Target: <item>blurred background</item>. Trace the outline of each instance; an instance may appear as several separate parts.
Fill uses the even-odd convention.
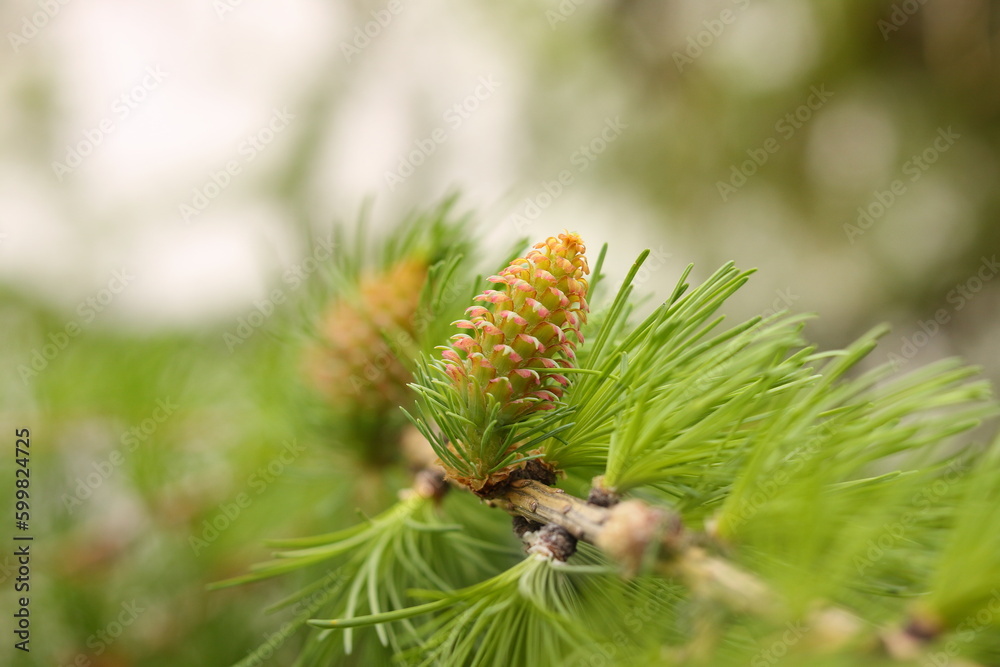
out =
[[[9,441],[15,428],[30,427],[33,439],[33,650],[28,656],[0,646],[0,663],[48,665],[229,665],[275,630],[261,609],[281,588],[204,593],[205,583],[239,572],[265,554],[262,537],[324,530],[323,512],[341,502],[324,473],[332,464],[288,412],[297,370],[268,317],[329,257],[329,234],[371,208],[367,224],[377,229],[459,192],[460,209],[474,211],[486,243],[508,245],[520,236],[538,240],[566,228],[579,231],[594,250],[609,242],[608,273],[619,279],[643,247],[654,251],[639,280],[644,291],[665,296],[688,262],[699,279],[727,260],[761,271],[729,307],[736,318],[787,308],[820,314],[807,334],[823,347],[842,346],[881,321],[894,327],[872,359],[912,368],[956,353],[1000,380],[1000,263],[1000,10],[990,0],[822,0],[547,0],[543,2],[175,2],[156,6],[101,0],[21,0],[0,5],[5,44],[0,49],[0,420]],[[13,557],[0,557],[4,610],[12,603]],[[216,537],[204,528],[221,515],[229,520]],[[13,480],[11,456],[3,457],[4,480]]]

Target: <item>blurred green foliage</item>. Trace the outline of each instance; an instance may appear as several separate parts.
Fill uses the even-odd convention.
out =
[[[698,3],[620,0],[606,3],[481,3],[468,10],[467,24],[509,45],[524,62],[516,163],[518,196],[535,197],[538,183],[574,166],[573,153],[602,129],[606,118],[621,115],[628,126],[586,170],[575,171],[574,190],[594,193],[581,206],[606,201],[594,214],[616,221],[612,232],[670,239],[680,264],[762,266],[758,286],[733,310],[749,315],[794,279],[800,307],[821,310],[823,326],[809,332],[820,344],[839,347],[884,319],[897,326],[878,354],[897,353],[941,307],[949,319],[930,356],[959,351],[1000,379],[996,350],[997,285],[987,282],[959,312],[947,295],[974,277],[999,243],[1000,190],[995,187],[1000,166],[1000,64],[997,60],[997,3],[989,0],[921,4],[913,13],[898,9],[915,3],[861,0]],[[304,295],[231,351],[223,340],[233,321],[214,322],[194,331],[139,333],[111,317],[69,340],[35,375],[20,370],[74,317],[17,284],[0,291],[2,432],[32,428],[34,648],[30,656],[15,655],[8,641],[0,646],[3,664],[91,665],[225,665],[237,661],[275,632],[276,622],[260,612],[306,581],[271,582],[206,595],[205,585],[240,573],[269,554],[260,539],[302,536],[354,521],[355,507],[379,501],[351,496],[358,473],[330,445],[338,426],[301,379],[299,350],[320,303]],[[322,188],[344,197],[344,187],[323,178],[320,140],[336,125],[346,83],[369,75],[344,69],[304,93],[303,128],[277,179],[259,188],[264,196],[287,212],[304,247],[328,220],[313,205]],[[29,154],[24,163],[45,170],[59,140],[53,130],[61,100],[53,72],[13,81],[11,123],[4,131],[5,145]],[[934,140],[938,130],[949,126],[962,137],[860,237],[846,230]],[[949,552],[976,555],[995,546],[978,532],[996,506],[990,478],[980,483],[982,513],[970,513],[947,548]],[[961,609],[979,594],[960,585],[967,561],[953,558],[954,566],[939,571],[940,604]],[[725,201],[718,187],[773,137],[780,147]],[[408,182],[399,208],[435,200],[445,187],[426,169]],[[815,85],[834,93],[790,134],[776,125],[807,102]],[[132,600],[143,610],[119,640],[107,644],[99,637]],[[132,449],[127,434],[153,418],[160,400],[178,406]],[[267,472],[290,442],[305,449],[277,475]],[[551,232],[543,218],[526,230],[501,225],[501,237]],[[4,609],[10,597],[12,556],[0,558]],[[288,664],[298,648],[291,641],[279,648],[275,664]],[[352,3],[355,22],[364,23],[373,4]],[[389,498],[405,480],[390,480],[379,493]],[[758,525],[761,542],[785,537]],[[3,480],[13,478],[10,457],[0,461]],[[733,23],[714,24],[724,10],[735,11]],[[67,224],[77,225],[72,201],[65,204]],[[672,277],[649,286],[654,291],[672,285]]]

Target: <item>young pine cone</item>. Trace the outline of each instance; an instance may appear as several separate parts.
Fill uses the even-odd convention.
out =
[[[421,289],[427,276],[427,262],[413,258],[400,261],[384,272],[363,277],[355,293],[338,299],[327,312],[320,327],[321,341],[306,353],[306,373],[338,410],[386,412],[412,401],[411,391],[405,386],[413,379],[410,370],[400,359],[400,353],[413,344]]]
[[[487,305],[474,305],[467,309],[468,319],[455,322],[456,326],[469,332],[453,336],[451,346],[442,350],[447,372],[466,399],[470,416],[474,421],[489,414],[489,396],[500,404],[499,420],[503,424],[512,423],[535,411],[552,409],[569,382],[563,374],[538,370],[574,367],[576,345],[584,343],[579,329],[586,321],[588,306],[586,300],[588,284],[584,276],[589,273],[584,244],[578,234],[566,232],[537,244],[525,257],[516,259],[498,275],[488,278],[499,288],[487,290],[474,299]]]

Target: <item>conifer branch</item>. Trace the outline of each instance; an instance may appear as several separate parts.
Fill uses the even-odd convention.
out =
[[[560,526],[577,539],[593,544],[603,529],[609,515],[609,509],[591,504],[584,500],[567,493],[562,489],[552,487],[531,479],[521,479],[511,483],[508,490],[496,503],[511,514],[520,516],[542,525],[552,523]]]
[[[720,307],[750,275],[727,263],[699,286],[689,289],[686,269],[670,297],[640,322],[632,322],[633,282],[646,254],[640,255],[610,305],[589,313],[592,287],[584,244],[570,231],[544,241],[488,279],[491,284],[452,326],[458,329],[436,359],[426,356],[445,335],[420,335],[424,356],[406,360],[417,396],[402,407],[415,428],[400,431],[398,457],[414,476],[400,503],[421,518],[387,513],[369,527],[324,538],[292,557],[352,556],[351,604],[332,606],[311,624],[324,629],[373,626],[396,659],[424,659],[426,664],[498,664],[500,654],[515,665],[545,653],[548,664],[603,645],[598,624],[646,600],[648,614],[624,618],[628,633],[608,635],[635,641],[615,664],[625,664],[648,648],[679,663],[722,664],[726,651],[754,650],[745,638],[794,623],[810,631],[796,649],[805,659],[853,654],[880,663],[918,661],[959,627],[957,609],[968,609],[988,575],[968,584],[965,574],[990,561],[1000,542],[983,539],[974,520],[996,504],[987,474],[967,520],[944,506],[966,494],[947,460],[937,461],[931,449],[995,412],[984,387],[967,381],[973,371],[945,364],[890,382],[888,366],[853,377],[846,375],[875,345],[878,329],[843,351],[819,352],[800,336],[804,318],[776,313],[721,330]],[[514,516],[514,530],[532,556],[513,566],[488,554],[512,555],[502,514],[483,511],[477,498]],[[884,599],[924,593],[922,579],[938,568],[937,597],[906,617],[906,601]],[[894,538],[855,575],[844,566],[880,537],[880,529]],[[565,474],[595,477],[585,499],[553,486]],[[937,560],[941,533],[957,520],[960,527],[942,567]],[[575,555],[578,539],[593,545],[627,575],[620,578],[592,548]],[[729,543],[741,544],[744,558],[730,557]],[[870,614],[864,605],[876,595],[884,597]],[[639,489],[650,502],[621,497]],[[408,596],[433,602],[405,608]],[[579,595],[587,589],[596,595],[584,606]],[[450,485],[467,490],[442,499]],[[363,609],[363,591],[373,600]]]
[[[533,479],[520,479],[511,483],[508,490],[494,503],[513,515],[543,526],[539,532],[555,525],[575,538],[592,544],[620,563],[629,575],[644,569],[653,569],[661,574],[679,579],[691,593],[702,600],[722,603],[730,611],[776,620],[789,613],[783,600],[760,579],[726,559],[712,554],[701,544],[704,540],[685,530],[680,516],[637,500],[615,502],[609,507],[600,506]],[[834,605],[810,613],[810,626],[821,630],[825,645],[816,647],[822,652],[839,650],[848,642],[865,636],[866,628],[855,615]],[[925,632],[911,623],[906,628],[882,630],[877,634],[871,650],[903,663],[919,659],[937,634]],[[957,667],[979,667],[975,662],[954,662]]]
[[[626,501],[610,507],[602,507],[532,479],[521,479],[511,483],[508,490],[495,502],[508,512],[540,524],[556,524],[577,539],[596,546],[622,565],[628,573],[635,574],[646,564],[654,565],[657,569],[680,578],[695,593],[706,598],[721,601],[734,610],[770,615],[780,608],[776,597],[764,583],[725,560],[711,555],[686,532],[679,516],[660,508],[655,508],[637,500]]]

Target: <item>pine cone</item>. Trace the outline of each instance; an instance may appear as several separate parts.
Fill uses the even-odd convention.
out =
[[[427,278],[427,264],[422,260],[411,258],[400,261],[383,273],[370,275],[362,279],[357,288],[357,293],[337,300],[328,311],[321,325],[322,341],[308,350],[306,357],[306,373],[338,410],[386,412],[413,401],[407,385],[412,379],[412,373],[399,357],[401,349],[412,345],[416,334],[416,317],[422,286]]]
[[[485,291],[474,299],[490,305],[474,305],[466,310],[471,319],[458,321],[453,324],[472,333],[453,335],[451,346],[442,352],[448,374],[465,395],[472,414],[488,414],[488,396],[492,396],[501,406],[500,423],[512,423],[535,411],[553,409],[569,382],[563,374],[548,372],[539,373],[539,369],[571,368],[574,364],[576,346],[584,341],[579,329],[586,321],[588,306],[586,300],[588,282],[583,276],[589,273],[584,244],[578,234],[566,232],[538,244],[523,258],[516,259],[498,275],[488,278],[502,288]]]

